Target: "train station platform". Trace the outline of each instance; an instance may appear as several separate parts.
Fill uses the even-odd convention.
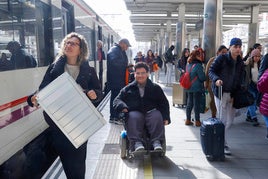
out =
[[[108,123],[103,127],[88,140],[87,156],[86,163],[87,168],[85,178],[90,179],[176,179],[241,179],[266,179],[268,175],[268,140],[265,139],[266,131],[266,127],[261,115],[258,112],[258,118],[261,126],[255,127],[250,123],[245,121],[245,109],[241,109],[241,115],[235,118],[234,123],[230,129],[230,133],[226,134],[232,155],[226,156],[225,161],[217,161],[209,162],[203,153],[200,142],[200,127],[190,126],[183,125],[186,116],[185,109],[172,105],[172,87],[166,87],[164,84],[164,72],[160,76],[161,83],[159,83],[162,87],[170,103],[171,124],[166,127],[166,138],[167,148],[165,157],[152,156],[148,155],[134,160],[120,159],[119,135],[124,126],[109,123],[109,101],[104,107],[101,112]],[[57,178],[64,179],[66,177],[59,161],[53,164],[52,169],[45,174],[43,178]],[[209,118],[211,114],[209,110],[206,114],[201,114],[201,120]]]

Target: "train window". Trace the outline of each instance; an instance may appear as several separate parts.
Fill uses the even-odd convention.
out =
[[[44,55],[40,54],[41,48],[45,52],[44,48],[46,45],[44,44],[45,42],[44,34],[47,34],[44,29],[44,21],[43,17],[44,11],[39,9],[42,8],[41,2],[37,0],[38,1],[24,0],[25,1],[17,0],[0,0],[1,7],[0,10],[0,54],[1,58],[0,65],[0,71],[28,68],[45,65],[47,64],[44,59],[45,59]],[[46,59],[50,59],[48,56]]]

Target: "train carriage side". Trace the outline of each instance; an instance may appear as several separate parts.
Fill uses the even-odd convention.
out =
[[[96,68],[97,74],[99,69],[96,62],[96,48],[97,40],[103,40],[105,55],[114,42],[119,41],[119,35],[114,31],[82,0],[69,0],[71,1],[57,0],[53,1],[41,0],[31,1],[1,0],[0,17],[0,53],[1,57],[0,70],[0,91],[1,95],[0,102],[0,177],[9,170],[14,172],[14,168],[24,168],[18,165],[24,165],[22,159],[26,159],[22,149],[31,141],[44,131],[48,127],[43,118],[42,109],[38,109],[29,107],[26,102],[27,95],[33,93],[38,87],[43,77],[48,65],[53,62],[54,57],[57,53],[62,39],[65,35],[73,31],[77,32],[84,35],[88,41],[90,54],[89,61],[90,65]],[[26,52],[32,55],[37,62],[38,67],[10,68],[9,70],[2,61],[10,62],[11,54],[6,48],[9,41],[16,41],[20,43]],[[106,80],[106,62],[104,68],[104,83]],[[11,159],[17,162],[10,162]],[[6,55],[6,59],[1,58]]]

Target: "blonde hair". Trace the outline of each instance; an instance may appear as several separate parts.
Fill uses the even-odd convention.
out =
[[[56,57],[56,62],[60,57],[64,57],[65,56],[64,51],[66,43],[68,40],[69,39],[73,37],[77,38],[80,42],[80,53],[78,57],[77,62],[79,65],[83,62],[87,60],[89,55],[88,44],[84,36],[75,32],[70,32],[72,33],[67,34],[62,41],[61,44],[60,50],[57,56]]]

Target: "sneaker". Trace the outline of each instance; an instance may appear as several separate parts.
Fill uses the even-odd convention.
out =
[[[193,125],[193,122],[191,120],[187,119],[186,118],[185,125]]]
[[[140,142],[135,142],[134,148],[135,146],[135,151],[140,151],[144,150],[144,147],[142,143]]]
[[[162,148],[161,144],[159,140],[155,140],[153,143],[153,149],[156,150],[162,150]]]
[[[225,146],[224,149],[224,154],[227,155],[231,155],[231,153],[228,146]]]
[[[196,120],[198,121],[195,121],[195,125],[196,127],[200,127],[201,125],[201,124],[200,120]]]

